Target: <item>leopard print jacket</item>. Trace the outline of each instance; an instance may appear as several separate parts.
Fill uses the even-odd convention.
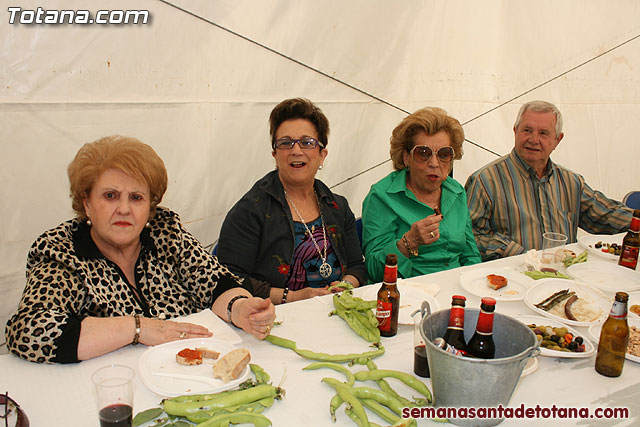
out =
[[[57,363],[78,363],[77,350],[81,320],[88,316],[105,317],[139,314],[144,316],[169,319],[190,314],[211,307],[216,298],[225,291],[241,285],[240,279],[217,261],[182,225],[177,214],[164,208],[158,208],[154,217],[141,234],[142,249],[135,268],[136,294],[117,265],[102,255],[91,239],[89,225],[76,219],[67,221],[41,235],[34,243],[29,251],[26,272],[27,284],[17,311],[6,325],[7,348],[15,355],[34,362]]]

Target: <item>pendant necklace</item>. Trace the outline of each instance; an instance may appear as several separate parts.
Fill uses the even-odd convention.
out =
[[[319,200],[314,190],[319,211],[321,219],[322,225],[324,244],[324,254],[320,249],[312,233],[309,229],[300,213],[297,209],[292,199],[288,197],[286,190],[284,190],[285,197],[289,202],[300,219],[311,239],[322,261],[322,263],[319,269],[319,274],[325,279],[331,276],[333,268],[327,262],[327,244],[326,229],[323,217],[320,208]]]

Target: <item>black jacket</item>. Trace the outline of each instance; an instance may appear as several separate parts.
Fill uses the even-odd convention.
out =
[[[268,298],[271,287],[284,288],[294,253],[294,236],[293,221],[277,171],[272,171],[259,180],[236,204],[228,213],[222,226],[219,241],[217,255],[221,263],[225,264],[233,272],[244,277],[251,277],[253,295]],[[355,217],[344,197],[332,193],[328,187],[319,180],[315,180],[314,187],[318,197],[322,215],[326,224],[328,237],[342,267],[343,274],[349,274],[357,277],[361,285],[366,284],[366,270],[355,225]]]

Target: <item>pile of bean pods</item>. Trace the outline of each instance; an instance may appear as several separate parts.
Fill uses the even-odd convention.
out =
[[[344,320],[351,328],[355,332],[366,340],[373,343],[380,342],[380,332],[378,328],[378,321],[372,310],[376,307],[376,300],[368,301],[364,300],[358,297],[354,297],[351,291],[347,290],[333,296],[333,300],[335,309],[329,313],[329,316],[336,314]]]
[[[142,412],[136,415],[133,420],[133,426],[139,426],[151,422],[153,427],[183,427],[190,426],[194,423],[201,427],[218,427],[245,423],[260,427],[271,426],[271,421],[261,413],[267,408],[271,407],[276,399],[281,399],[284,395],[284,391],[280,388],[269,384],[270,377],[259,365],[249,364],[256,380],[248,380],[241,384],[238,389],[209,394],[186,395],[164,400],[161,408],[153,408]]]
[[[431,405],[432,396],[427,386],[412,375],[400,371],[379,369],[370,359],[358,361],[370,369],[353,373],[346,367],[336,363],[328,362],[315,362],[302,369],[309,370],[328,368],[343,373],[346,377],[346,381],[342,382],[333,378],[322,378],[323,382],[335,389],[336,393],[330,403],[330,413],[333,421],[336,422],[336,412],[342,404],[346,404],[345,413],[359,426],[366,426],[375,427],[379,425],[369,421],[366,408],[394,426],[416,426],[416,421],[411,418],[402,418],[402,408]],[[396,378],[423,396],[412,400],[403,397],[393,390],[385,378]],[[356,385],[356,381],[362,382],[373,381],[377,384],[378,388]]]
[[[329,286],[328,290],[334,292],[332,291],[346,290],[350,290],[354,289],[354,285],[347,281],[341,281],[336,283]]]

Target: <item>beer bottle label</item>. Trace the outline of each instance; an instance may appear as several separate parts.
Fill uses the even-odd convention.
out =
[[[476,330],[479,334],[484,335],[491,335],[492,333],[493,324],[494,312],[488,312],[482,309],[476,325]]]
[[[620,302],[616,300],[615,299],[609,316],[616,319],[626,319],[627,317],[627,303]]]
[[[638,257],[640,248],[637,247],[625,246],[619,260],[619,265],[635,269],[637,265]]]
[[[378,301],[376,311],[376,316],[379,323],[378,327],[380,331],[390,331],[391,325],[391,319],[392,303],[388,302]]]
[[[450,316],[448,326],[449,328],[458,329],[464,329],[464,308],[457,306],[453,306],[450,310]]]
[[[397,280],[397,265],[389,266],[391,265],[386,265],[385,268],[383,276],[383,283],[388,284],[396,284]]]

